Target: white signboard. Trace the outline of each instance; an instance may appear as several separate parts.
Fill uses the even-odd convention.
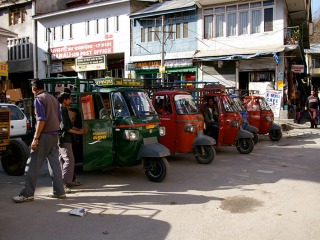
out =
[[[76,59],[76,72],[86,71],[101,70],[105,70],[106,68],[106,64],[105,57],[104,55],[102,56],[83,57]]]
[[[304,65],[292,65],[291,68],[292,72],[299,73],[304,73]]]
[[[265,96],[266,101],[272,110],[274,114],[275,117],[279,117],[280,115],[280,109],[281,103],[282,91],[276,90],[267,90]]]

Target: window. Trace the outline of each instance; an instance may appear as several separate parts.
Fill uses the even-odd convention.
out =
[[[167,27],[169,27],[169,34],[168,32],[169,39],[173,39],[173,25],[171,24]]]
[[[187,23],[183,23],[183,38],[188,38],[188,23],[186,22]]]
[[[106,18],[105,25],[105,29],[106,33],[109,33],[109,18]]]
[[[152,28],[150,27],[148,27],[148,42],[151,42],[152,40]]]
[[[23,9],[19,9],[17,10],[16,10],[9,12],[8,16],[9,18],[9,26],[14,25],[21,23],[23,23],[25,20],[25,15],[26,11]]]
[[[154,39],[155,41],[159,40],[160,42],[159,35],[159,27],[157,27],[159,26],[155,27],[154,35]]]
[[[99,19],[97,19],[96,22],[96,34],[99,34]]]
[[[86,35],[86,36],[90,35],[90,21],[86,21],[85,25],[86,24],[85,29],[86,33],[85,31]]]
[[[178,23],[176,25],[176,37],[177,39],[181,38],[181,25],[182,24]]]
[[[253,3],[249,3],[234,5],[230,5],[223,7],[209,8],[203,9],[204,35],[204,39],[209,39],[215,37],[232,36],[248,34],[252,34],[264,32],[273,31],[273,22],[274,0],[269,0],[265,1],[258,1]]]
[[[116,23],[115,30],[118,31],[119,31],[119,16],[116,16]]]
[[[61,26],[61,30],[60,28],[61,32],[60,33],[61,39],[62,40],[64,40],[64,26]]]
[[[71,24],[69,24],[69,39],[72,39],[73,37],[73,25]]]
[[[141,28],[141,42],[145,42],[146,40],[146,35],[145,37],[146,32],[145,34],[145,28]]]
[[[30,47],[29,38],[27,37],[24,38],[12,39],[11,38],[8,42],[8,51],[9,61],[22,60],[29,59],[30,57]]]

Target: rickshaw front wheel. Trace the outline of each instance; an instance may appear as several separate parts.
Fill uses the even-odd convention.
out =
[[[250,138],[242,138],[238,140],[237,139],[236,146],[237,150],[242,154],[247,154],[251,153],[254,148],[254,143],[252,139]]]
[[[211,163],[214,159],[216,154],[215,150],[213,146],[205,145],[203,146],[196,146],[195,149],[195,157],[198,162],[198,163],[203,164],[207,164]]]
[[[269,133],[269,137],[271,141],[278,141],[282,138],[282,134],[281,130],[270,130]]]
[[[166,158],[145,158],[144,161],[144,170],[146,175],[150,181],[155,182],[160,182],[165,178],[167,173],[167,169],[169,168],[169,164]]]

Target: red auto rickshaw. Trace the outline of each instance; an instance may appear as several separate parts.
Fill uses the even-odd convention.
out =
[[[165,127],[167,133],[163,136],[160,136],[160,143],[167,147],[170,151],[171,154],[180,153],[187,153],[194,152],[196,160],[201,164],[208,164],[214,160],[216,153],[214,147],[216,143],[215,139],[203,134],[204,124],[204,120],[202,115],[195,104],[192,95],[184,91],[176,90],[160,90],[152,93],[152,103],[160,118],[160,126]]]
[[[218,107],[218,121],[217,125],[218,129],[217,136],[211,136],[217,140],[216,146],[231,145],[235,145],[238,151],[242,154],[249,154],[254,148],[253,135],[251,132],[247,131],[242,128],[242,119],[241,115],[238,110],[234,106],[233,101],[228,94],[217,92],[208,92],[210,93],[203,94],[200,107],[201,111],[204,112],[204,108],[211,97],[216,103]],[[204,130],[205,134],[208,132]]]
[[[275,141],[279,141],[282,137],[282,133],[281,126],[278,126],[280,125],[274,123],[274,115],[271,108],[270,107],[266,101],[264,97],[252,95],[253,96],[245,96],[243,100],[245,106],[248,112],[249,117],[248,120],[249,124],[254,126],[258,128],[259,129],[258,134],[268,134],[269,132],[269,136],[270,140]]]

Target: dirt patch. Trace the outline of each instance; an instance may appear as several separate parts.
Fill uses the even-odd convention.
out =
[[[256,199],[243,196],[235,196],[233,197],[227,198],[222,201],[220,207],[220,208],[224,210],[229,211],[232,213],[245,213],[254,211],[257,207],[259,207],[263,206],[263,202],[259,200]]]

